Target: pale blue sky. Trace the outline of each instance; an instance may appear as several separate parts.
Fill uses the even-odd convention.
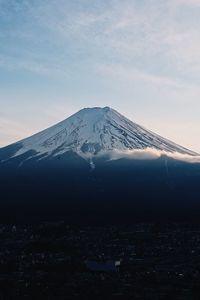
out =
[[[0,0],[0,146],[6,145],[51,125],[65,118],[83,107],[100,106],[111,106],[134,121],[180,144],[200,152],[200,17],[200,0],[17,0]]]

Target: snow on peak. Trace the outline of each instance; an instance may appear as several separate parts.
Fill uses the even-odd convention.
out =
[[[172,152],[176,152],[186,154],[194,154],[194,153],[163,138],[134,123],[126,118],[110,107],[95,107],[93,108],[85,108],[59,123],[49,128],[34,135],[19,142],[22,146],[20,150],[13,156],[17,156],[31,150],[36,152],[36,155],[54,156],[62,154],[69,151],[73,151],[82,156],[87,155],[92,156],[106,151],[117,150],[124,151],[122,150],[143,149],[150,148]]]

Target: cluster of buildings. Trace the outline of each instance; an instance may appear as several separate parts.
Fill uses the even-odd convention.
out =
[[[184,224],[138,224],[123,226],[114,226],[90,227],[70,226],[63,222],[27,225],[0,225],[0,299],[93,299],[101,299],[105,297],[112,299],[139,299],[160,300],[172,297],[183,300],[187,299],[194,300],[199,299],[200,289],[200,225]]]

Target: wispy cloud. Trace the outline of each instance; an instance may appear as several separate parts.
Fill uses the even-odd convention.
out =
[[[149,73],[135,68],[131,68],[131,67],[118,64],[108,64],[106,65],[100,65],[96,67],[97,72],[98,72],[103,75],[109,77],[113,77],[119,80],[121,80],[127,82],[141,81],[145,83],[149,83],[158,86],[167,86],[173,88],[177,88],[179,89],[184,87],[184,83],[178,80],[165,76],[150,74]]]
[[[57,72],[56,56],[52,54],[57,53],[62,60],[59,63],[59,72],[64,72],[66,64],[83,56],[92,63],[102,59],[109,60],[114,60],[122,63],[127,61],[133,66],[137,65],[136,61],[140,59],[140,64],[145,64],[147,70],[149,69],[156,74],[161,73],[168,72],[169,76],[174,74],[178,77],[182,76],[182,71],[185,70],[189,73],[200,70],[200,62],[199,58],[200,46],[200,38],[199,34],[200,26],[200,20],[192,18],[192,14],[187,12],[187,6],[199,6],[199,0],[168,0],[154,1],[134,1],[126,0],[122,2],[117,0],[112,0],[105,2],[98,6],[96,1],[83,5],[80,0],[74,5],[62,0],[57,1],[52,0],[48,1],[36,1],[35,6],[32,2],[26,1],[22,1],[20,5],[15,1],[11,2],[13,6],[9,13],[8,5],[5,13],[7,18],[13,17],[12,11],[18,11],[29,25],[26,28],[19,24],[17,28],[10,30],[13,36],[15,31],[21,41],[33,36],[30,42],[45,62],[44,50],[46,52],[45,42],[53,51],[51,55],[50,52],[46,53],[51,62],[51,66]],[[29,62],[30,67],[29,70],[35,72],[35,70],[44,74],[48,74],[47,67],[45,64],[39,68],[37,61]],[[28,64],[25,57],[20,64],[16,62],[16,68],[20,68]],[[179,10],[183,5],[183,11]],[[36,41],[38,41],[36,48]]]
[[[198,0],[174,0],[174,4],[176,5],[180,5],[178,6],[183,5],[197,7],[199,6],[200,8],[200,1]]]
[[[2,68],[6,68],[7,70],[14,71],[19,70],[26,71],[37,74],[41,75],[55,78],[66,77],[68,76],[67,70],[63,68],[63,65],[59,65],[47,63],[41,61],[33,60],[28,60],[24,59],[17,61],[11,57],[5,56],[0,55],[0,67]]]
[[[169,94],[169,88],[171,96],[175,91],[178,96],[182,95],[181,101],[183,105],[183,103],[192,101],[197,103],[198,102],[196,98],[198,96],[200,96],[200,89],[199,85],[191,82],[189,82],[185,79],[181,79],[174,77],[159,75],[152,74],[144,70],[141,70],[127,65],[119,64],[103,64],[95,66],[96,72],[102,76],[106,80],[112,80],[116,88],[117,88],[123,84],[127,87],[131,87],[136,84],[142,84],[144,89],[147,86],[158,88],[167,91]],[[180,102],[178,97],[176,101]]]

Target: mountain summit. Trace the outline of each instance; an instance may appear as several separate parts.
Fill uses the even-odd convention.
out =
[[[61,155],[70,151],[74,152],[81,156],[92,156],[101,153],[114,150],[118,150],[122,151],[126,150],[152,148],[154,149],[193,155],[193,152],[170,141],[146,129],[139,125],[134,123],[110,107],[99,108],[101,107],[95,107],[93,108],[85,108],[81,110],[59,123],[32,136],[4,148],[9,155],[6,159],[13,157],[21,156],[26,153],[30,153],[32,157],[42,158]]]

